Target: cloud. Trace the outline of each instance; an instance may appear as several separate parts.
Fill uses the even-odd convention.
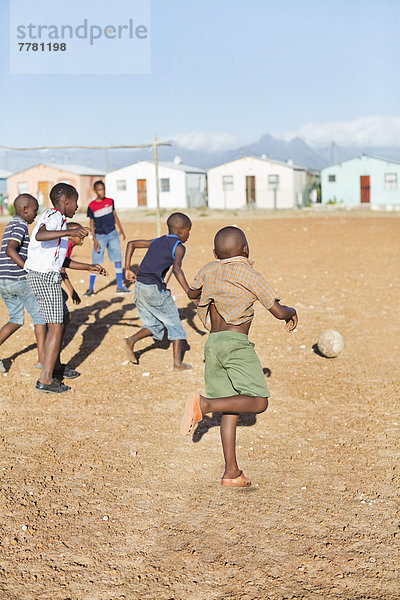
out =
[[[211,152],[226,150],[233,148],[239,145],[237,138],[234,135],[225,133],[209,133],[193,131],[188,133],[180,133],[169,136],[169,139],[181,146],[191,150],[199,150]]]
[[[275,136],[288,141],[296,137],[300,137],[313,146],[321,146],[329,144],[333,141],[338,145],[347,146],[398,146],[400,138],[400,117],[391,117],[371,116],[354,120],[340,121],[329,121],[320,123],[312,122],[306,124],[295,131],[291,131],[281,134],[274,134]]]

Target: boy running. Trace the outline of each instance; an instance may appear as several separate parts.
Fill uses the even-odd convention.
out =
[[[252,344],[247,338],[254,314],[253,304],[258,299],[277,319],[286,320],[286,328],[290,332],[296,328],[298,320],[295,309],[281,305],[277,294],[260,273],[254,269],[249,258],[249,248],[244,232],[235,227],[225,227],[216,234],[214,241],[214,255],[219,260],[208,264],[199,271],[189,289],[188,298],[199,299],[198,314],[205,327],[211,331],[205,346],[205,379],[206,395],[195,394],[187,403],[181,426],[181,433],[188,436],[206,413],[222,412],[221,437],[225,463],[225,470],[221,481],[222,485],[230,487],[249,487],[251,482],[238,467],[235,448],[236,427],[239,414],[244,413],[258,414],[267,410],[269,394],[261,364]]]
[[[192,367],[181,362],[181,346],[182,340],[186,340],[186,333],[182,326],[177,308],[170,292],[167,288],[164,278],[168,270],[172,266],[172,271],[187,295],[189,287],[182,268],[182,261],[185,254],[185,248],[183,244],[189,237],[191,222],[189,218],[182,213],[174,213],[167,219],[168,234],[152,240],[136,240],[128,242],[125,257],[125,280],[130,281],[135,281],[135,301],[139,314],[144,326],[139,332],[125,339],[127,354],[130,362],[137,363],[134,351],[135,344],[140,340],[150,336],[157,340],[162,340],[165,328],[173,346],[173,370],[184,370]],[[132,254],[136,248],[149,248],[141,264],[136,278],[130,268]]]
[[[94,183],[94,190],[96,194],[96,198],[88,205],[87,214],[90,220],[90,228],[93,238],[92,262],[95,264],[103,264],[105,250],[107,249],[109,260],[114,263],[115,268],[117,288],[116,293],[121,294],[129,293],[129,289],[123,285],[122,257],[119,236],[125,241],[125,234],[116,212],[114,204],[114,200],[105,196],[105,184],[100,180]],[[96,275],[94,273],[90,275],[89,287],[84,294],[84,296],[90,296],[94,294],[94,284]],[[119,235],[116,229],[116,224],[119,229]]]
[[[79,270],[85,270],[105,275],[105,270],[99,265],[92,265],[78,262],[66,257],[68,245],[67,237],[71,234],[67,227],[66,220],[74,215],[77,209],[78,194],[75,188],[69,184],[59,183],[52,188],[49,196],[55,209],[48,209],[41,216],[32,234],[32,238],[28,247],[28,255],[25,265],[28,275],[28,283],[38,301],[42,318],[48,328],[45,344],[43,367],[39,379],[36,384],[36,389],[41,392],[60,393],[68,391],[70,387],[61,383],[56,377],[74,378],[80,376],[78,372],[61,364],[59,356],[64,333],[69,320],[69,312],[62,295],[61,283],[62,279],[60,273],[63,266]],[[74,236],[84,239],[88,234],[88,229],[83,227],[74,229]]]
[[[9,316],[9,321],[0,330],[0,345],[24,324],[24,308],[28,311],[32,318],[37,343],[38,359],[37,367],[41,367],[44,357],[44,347],[46,332],[46,327],[41,317],[38,303],[28,284],[27,273],[24,268],[27,255],[29,240],[28,225],[34,221],[37,215],[38,203],[34,197],[28,194],[21,194],[15,199],[14,204],[16,214],[6,226],[1,243],[0,258],[0,293],[6,306]],[[0,372],[6,372],[2,359],[0,360]]]

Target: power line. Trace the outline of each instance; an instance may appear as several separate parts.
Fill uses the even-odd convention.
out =
[[[47,146],[37,147],[13,147],[4,145],[0,145],[0,149],[19,151],[49,150],[52,149],[116,149],[132,149],[149,148],[153,148],[155,143],[157,147],[158,146],[172,146],[171,142],[159,142],[157,141],[149,144],[133,145],[108,145],[98,146],[76,145]]]
[[[129,149],[152,148],[153,150],[155,169],[156,193],[156,216],[157,234],[159,237],[161,231],[160,214],[159,182],[158,169],[158,157],[157,150],[158,146],[172,146],[171,142],[158,142],[156,134],[155,133],[152,144],[130,145],[108,145],[98,146],[76,145],[47,146],[37,147],[13,147],[4,145],[0,145],[0,148],[4,150],[19,151],[55,150],[58,149],[88,149],[92,150],[96,149],[100,150],[119,149]]]

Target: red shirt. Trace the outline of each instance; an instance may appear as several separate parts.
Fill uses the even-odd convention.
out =
[[[94,200],[89,204],[87,211],[87,217],[94,219],[95,234],[107,234],[115,230],[114,205],[113,199],[109,198],[104,198],[102,201]]]
[[[69,240],[68,242],[68,244],[66,256],[68,258],[72,257],[71,256],[71,255],[73,248],[72,244]]]

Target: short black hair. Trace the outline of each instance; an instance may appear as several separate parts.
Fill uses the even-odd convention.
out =
[[[58,183],[51,189],[50,194],[50,198],[53,206],[56,206],[60,201],[62,197],[70,198],[70,197],[74,196],[78,197],[78,193],[75,187],[69,184],[65,183]]]
[[[81,227],[81,225],[79,223],[75,222],[68,222],[67,225],[67,229],[76,229]]]
[[[93,185],[93,189],[97,189],[95,188],[99,185],[103,185],[105,188],[105,185],[103,181],[101,180],[96,181]]]
[[[175,212],[168,217],[167,221],[168,231],[175,231],[178,229],[191,227],[192,224],[190,218],[184,214],[179,212]]]
[[[215,251],[219,259],[224,259],[241,255],[243,249],[247,242],[245,234],[241,229],[234,226],[228,226],[219,230],[215,236],[214,241],[214,245]]]
[[[14,203],[13,202],[16,212],[16,214],[20,214],[21,211],[31,203],[34,203],[38,205],[37,199],[35,198],[31,195],[27,193],[22,193],[24,194],[20,194],[15,198]]]

